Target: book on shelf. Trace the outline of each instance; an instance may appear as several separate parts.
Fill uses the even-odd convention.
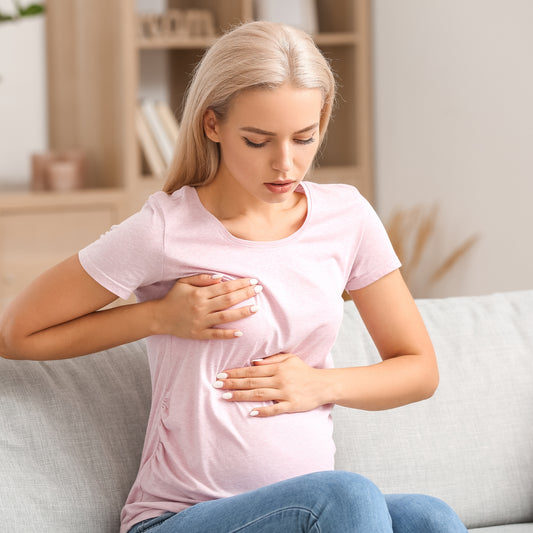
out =
[[[135,117],[136,123],[136,133],[143,153],[151,173],[159,177],[163,177],[166,169],[166,165],[160,152],[155,139],[151,131],[145,116],[140,106],[138,106]]]
[[[141,109],[143,113],[165,163],[167,167],[172,160],[173,150],[173,145],[159,117],[156,107],[155,101],[150,99],[145,99],[141,101]]]
[[[166,102],[149,99],[145,99],[139,102],[137,109],[137,132],[141,147],[151,172],[156,175],[162,175],[171,163],[179,129],[177,119]]]
[[[178,123],[176,118],[174,114],[170,108],[167,102],[161,101],[157,101],[155,104],[156,111],[160,120],[161,121],[166,132],[171,141],[173,146],[174,146],[177,140],[179,129]]]

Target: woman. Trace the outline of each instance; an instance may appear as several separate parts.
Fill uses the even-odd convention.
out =
[[[438,373],[433,348],[413,300],[400,275],[398,262],[378,217],[354,188],[344,185],[318,185],[303,181],[325,135],[334,100],[334,79],[328,64],[306,34],[282,25],[258,22],[242,25],[224,36],[209,50],[198,67],[188,93],[175,158],[164,190],[151,196],[143,209],[76,255],[42,275],[13,304],[3,318],[0,351],[6,357],[36,359],[78,356],[147,337],[153,392],[152,406],[139,472],[122,513],[121,533],[149,531],[164,533],[301,531],[342,532],[445,532],[466,531],[453,511],[440,500],[420,495],[383,496],[370,480],[349,472],[333,472],[332,403],[359,409],[386,409],[428,398],[437,387]],[[342,319],[342,290],[348,289],[384,361],[369,367],[332,369],[330,352]],[[101,309],[118,297],[126,298],[134,291],[139,303],[111,309]]]

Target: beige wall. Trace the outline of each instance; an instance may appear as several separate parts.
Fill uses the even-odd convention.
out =
[[[425,266],[427,272],[457,244],[471,234],[481,233],[481,241],[439,284],[424,289],[425,272],[420,271],[414,291],[422,296],[454,296],[533,288],[533,1],[524,0],[373,0],[374,64],[375,167],[377,207],[386,222],[394,210],[419,205],[440,205],[437,233],[427,251]]]

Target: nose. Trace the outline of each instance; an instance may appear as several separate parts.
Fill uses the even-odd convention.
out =
[[[284,174],[290,172],[293,167],[293,163],[292,150],[288,142],[284,142],[279,145],[276,151],[272,163],[272,168],[277,171]]]

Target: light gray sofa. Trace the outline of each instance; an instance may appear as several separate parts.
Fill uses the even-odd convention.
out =
[[[452,505],[470,530],[491,533],[533,533],[533,290],[484,296],[417,301],[437,350],[442,381],[435,396],[426,401],[386,412],[364,412],[335,407],[337,468],[356,471],[373,479],[384,492],[420,492],[438,496]],[[0,531],[20,533],[117,533],[120,509],[136,474],[150,402],[150,385],[143,341],[74,360],[40,363],[0,359]],[[344,323],[334,351],[337,366],[364,365],[378,358],[352,303],[346,303]]]

